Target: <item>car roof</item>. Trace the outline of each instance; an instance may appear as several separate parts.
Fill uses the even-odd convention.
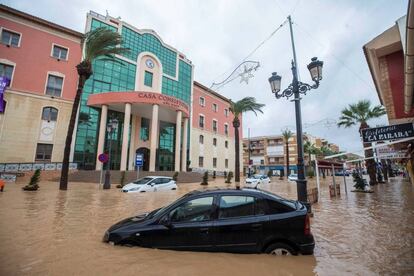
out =
[[[142,178],[154,178],[152,179],[159,178],[167,178],[171,179],[171,177],[167,176],[146,176]]]
[[[239,194],[241,193],[253,195],[264,195],[268,196],[269,192],[260,189],[244,188],[239,189],[235,188],[222,188],[216,187],[216,188],[201,190],[195,190],[188,193],[185,196],[208,195],[214,195],[218,194],[223,195]]]

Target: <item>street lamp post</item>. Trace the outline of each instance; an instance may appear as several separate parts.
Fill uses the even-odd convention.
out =
[[[303,140],[302,125],[300,101],[300,94],[306,95],[307,91],[318,88],[320,80],[322,80],[322,70],[323,62],[318,60],[316,57],[312,58],[312,62],[307,66],[314,84],[310,85],[299,81],[297,75],[297,67],[295,46],[293,36],[291,16],[288,16],[293,54],[292,66],[291,68],[293,76],[293,81],[284,91],[280,93],[281,87],[281,77],[275,71],[269,79],[271,89],[277,99],[284,97],[289,98],[294,95],[295,108],[296,120],[297,148],[298,152],[297,167],[298,171],[297,188],[297,196],[299,201],[307,202],[307,183],[304,171],[304,159]]]
[[[110,189],[111,185],[110,176],[111,155],[112,145],[111,137],[112,139],[112,132],[118,127],[118,123],[117,119],[110,119],[109,123],[107,125],[108,138],[109,148],[107,165],[105,175],[105,179],[103,187],[103,189]]]

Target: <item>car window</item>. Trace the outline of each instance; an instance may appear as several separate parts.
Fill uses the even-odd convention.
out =
[[[265,215],[267,212],[267,206],[266,201],[265,199],[257,198],[256,197],[255,208],[255,214],[256,216]]]
[[[213,207],[213,197],[202,197],[204,198],[199,198],[188,201],[182,204],[170,212],[171,222],[185,222],[206,221],[211,219]]]
[[[153,184],[157,184],[156,185],[160,184],[164,184],[169,182],[169,179],[167,178],[158,178],[154,180]]]
[[[223,196],[220,198],[219,213],[219,218],[228,218],[239,217],[250,216],[254,215],[254,197],[248,196]]]
[[[151,181],[153,178],[147,177],[143,177],[145,178],[138,179],[138,180],[132,183],[136,184],[145,184]]]
[[[271,214],[276,214],[289,212],[294,210],[294,208],[292,208],[282,203],[272,200],[266,200],[266,202],[268,206],[268,213]],[[290,201],[289,203],[291,203]]]

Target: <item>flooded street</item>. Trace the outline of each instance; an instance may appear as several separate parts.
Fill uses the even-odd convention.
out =
[[[125,194],[114,188],[108,191],[98,189],[97,184],[70,183],[68,192],[58,191],[58,183],[42,182],[38,192],[24,192],[20,189],[24,183],[7,183],[5,192],[0,194],[0,275],[186,275],[338,275],[343,274],[362,275],[381,274],[414,275],[414,189],[407,181],[400,178],[393,178],[389,183],[376,186],[373,194],[351,193],[346,194],[341,180],[341,197],[330,200],[326,181],[322,183],[321,201],[313,206],[312,231],[316,240],[315,256],[274,257],[262,254],[245,255],[237,254],[181,252],[140,248],[132,248],[108,245],[101,242],[102,236],[107,228],[121,219],[160,207],[169,203],[189,191],[202,188],[199,184],[182,184],[177,191]],[[262,187],[288,198],[296,198],[296,184],[274,179],[273,183]],[[210,182],[210,188],[216,185],[226,186],[218,179],[216,183]],[[348,180],[348,191],[352,189],[351,179]]]

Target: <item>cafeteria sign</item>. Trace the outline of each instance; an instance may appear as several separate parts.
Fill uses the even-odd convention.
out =
[[[384,127],[372,128],[362,129],[362,134],[364,144],[365,143],[382,141],[402,139],[412,137],[414,136],[414,132],[413,123],[403,123],[405,124],[392,125]]]

